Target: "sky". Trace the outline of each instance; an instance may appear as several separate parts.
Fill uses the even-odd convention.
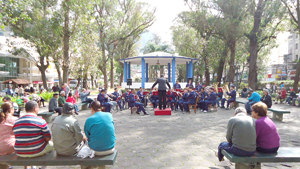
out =
[[[165,42],[171,43],[172,41],[172,36],[170,28],[173,24],[173,22],[177,15],[183,11],[186,11],[190,9],[184,4],[184,0],[136,0],[139,2],[145,2],[149,4],[153,7],[156,7],[156,15],[155,13],[156,18],[156,22],[148,29],[149,31],[158,35],[161,37],[162,41],[167,41]]]

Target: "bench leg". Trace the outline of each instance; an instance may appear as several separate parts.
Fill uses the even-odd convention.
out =
[[[249,163],[251,164],[247,163],[235,163],[235,168],[238,169],[261,169],[261,163]]]
[[[43,119],[48,123],[52,122],[53,118],[52,116],[42,116]]]
[[[103,166],[81,166],[81,169],[105,169],[105,165]]]
[[[82,105],[82,110],[88,110],[88,104],[84,105]]]
[[[282,121],[283,119],[283,114],[279,113],[277,113],[273,112],[273,119],[275,120]]]

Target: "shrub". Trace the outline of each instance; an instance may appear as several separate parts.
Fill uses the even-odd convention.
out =
[[[54,92],[44,92],[38,95],[43,98],[48,102],[50,101],[50,100],[53,96]]]

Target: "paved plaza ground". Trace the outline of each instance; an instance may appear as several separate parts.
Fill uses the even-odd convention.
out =
[[[171,116],[154,116],[154,112],[152,108],[148,107],[147,109],[150,116],[135,115],[130,115],[130,110],[123,111],[114,113],[114,118],[116,134],[116,148],[119,153],[115,165],[107,168],[116,169],[175,169],[203,169],[207,168],[212,169],[227,169],[234,168],[234,164],[232,164],[226,159],[222,162],[218,161],[215,155],[219,143],[226,140],[225,136],[228,119],[234,115],[233,110],[228,110],[220,109],[216,112],[203,113],[198,110],[197,113],[185,114],[173,111]],[[281,137],[281,146],[290,147],[300,146],[300,118],[299,114],[300,108],[290,106],[281,104],[272,106],[275,108],[289,109],[292,113],[284,116],[283,122],[275,122],[278,128],[279,133]],[[270,164],[264,163],[262,166],[263,169],[276,168],[300,168],[300,163],[274,163]],[[80,115],[76,116],[82,128],[83,128],[85,121],[90,115],[90,110],[80,111]],[[79,166],[67,166],[59,167],[47,167],[50,169],[57,169],[80,168]]]

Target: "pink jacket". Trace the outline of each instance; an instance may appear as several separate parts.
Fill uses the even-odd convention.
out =
[[[18,118],[15,117],[10,114],[9,114],[6,120],[1,123],[0,124],[0,155],[4,155],[13,153],[15,151],[14,148],[15,140],[15,136],[13,132],[13,128],[14,124]]]

